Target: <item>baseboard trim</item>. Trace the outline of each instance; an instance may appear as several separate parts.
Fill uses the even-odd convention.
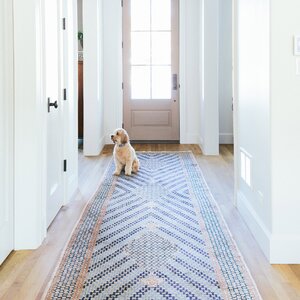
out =
[[[99,141],[97,146],[91,151],[87,151],[84,146],[84,156],[98,156],[101,152],[105,144],[105,141],[106,139],[104,135]]]
[[[219,136],[219,144],[233,144],[234,142],[234,140],[233,133],[220,133]]]
[[[200,144],[200,139],[199,135],[195,134],[184,134],[186,135],[181,135],[180,138],[180,144]]]
[[[254,210],[249,204],[247,199],[241,191],[237,191],[237,207],[239,211],[246,223],[256,240],[265,255],[270,262],[270,246],[271,234],[270,232],[265,226],[262,222],[260,218]]]

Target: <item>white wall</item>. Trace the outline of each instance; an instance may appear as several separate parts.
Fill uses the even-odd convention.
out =
[[[252,172],[251,176],[252,182],[252,187],[247,186],[238,173],[238,200],[237,204],[248,224],[254,233],[266,256],[269,257],[269,240],[272,229],[271,214],[270,175],[270,115],[269,111],[270,107],[269,74],[270,67],[269,62],[270,57],[269,50],[269,0],[257,0],[253,1],[239,0],[238,3],[238,69],[238,94],[236,100],[238,103],[238,119],[239,133],[238,138],[240,147],[244,149],[248,154],[252,156]],[[240,151],[235,154],[238,164],[240,157]]]
[[[271,262],[300,263],[300,224],[299,220],[300,204],[299,181],[300,159],[299,157],[300,149],[300,76],[296,74],[296,61],[300,56],[294,56],[293,49],[293,36],[300,33],[300,25],[299,0],[290,0],[284,1],[276,0],[272,0],[271,11],[271,106],[271,130],[272,190],[272,208],[273,232],[270,257]]]
[[[84,73],[83,77],[84,83],[84,155],[98,155],[102,149],[105,143],[104,136],[104,100],[103,95],[104,93],[103,80],[103,20],[102,15],[103,1],[99,0],[85,0],[83,3],[83,20],[84,42]]]
[[[300,209],[299,182],[299,175],[300,161],[298,157],[300,146],[299,138],[300,126],[299,118],[300,110],[300,77],[296,75],[296,58],[293,54],[293,35],[299,33],[300,23],[298,10],[299,4],[296,0],[283,1],[277,0],[258,0],[254,1],[238,0],[239,17],[238,50],[238,122],[238,136],[239,144],[252,158],[252,184],[249,188],[239,176],[238,186],[238,207],[265,254],[271,263],[300,263],[300,237],[299,214]],[[240,153],[235,153],[238,163]]]
[[[220,0],[219,3],[219,140],[220,144],[233,144],[233,123],[232,100],[232,0]]]

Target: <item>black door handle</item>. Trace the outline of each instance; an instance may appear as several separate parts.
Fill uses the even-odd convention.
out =
[[[50,111],[50,107],[53,106],[56,110],[58,108],[58,104],[57,101],[53,102],[50,102],[50,96],[48,99],[48,114]]]

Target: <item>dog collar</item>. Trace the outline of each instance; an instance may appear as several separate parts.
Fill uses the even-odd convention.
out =
[[[123,144],[120,144],[118,145],[120,148],[125,146],[126,144],[127,143]]]

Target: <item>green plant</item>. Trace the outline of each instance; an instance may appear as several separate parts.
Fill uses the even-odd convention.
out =
[[[83,49],[83,32],[79,31],[78,30],[78,35],[77,36],[81,46]]]

